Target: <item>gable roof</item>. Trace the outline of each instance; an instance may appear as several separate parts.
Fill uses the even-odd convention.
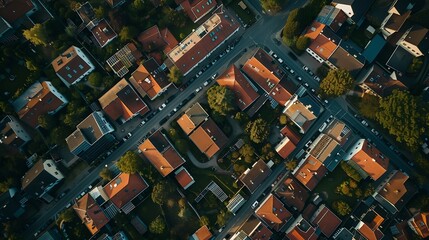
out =
[[[29,12],[35,8],[34,3],[30,0],[4,0],[0,2],[0,17],[4,18],[7,22],[11,24],[19,19],[23,17]]]
[[[83,222],[91,233],[93,235],[94,235],[109,222],[109,218],[105,214],[104,212],[90,195],[88,193],[74,203],[73,208],[78,216]]]
[[[331,155],[336,148],[339,147],[339,143],[334,139],[327,135],[323,133],[321,133],[314,141],[314,142],[311,147],[311,149],[309,153],[315,158],[321,162],[324,163]],[[326,163],[325,166],[327,165]]]
[[[329,125],[328,125],[324,131],[325,134],[334,139],[341,145],[343,146],[347,141],[352,132],[351,128],[349,127],[343,122],[338,119],[333,119]]]
[[[286,135],[276,146],[275,149],[278,154],[284,159],[285,159],[295,150],[296,146]]]
[[[408,222],[408,223],[413,231],[420,236],[420,237],[425,238],[429,237],[429,213],[427,212],[417,212]]]
[[[200,227],[192,236],[194,240],[209,240],[213,236],[209,229],[208,229],[207,225],[203,225],[205,226]]]
[[[10,115],[6,115],[0,122],[0,144],[4,144],[10,146],[12,146],[18,148],[22,147],[24,144],[31,140],[30,136],[27,132],[14,116]]]
[[[141,63],[137,69],[133,73],[129,80],[135,89],[139,92],[141,96],[147,95],[152,101],[156,97],[169,86],[172,85],[168,78],[166,73],[162,70],[156,61],[152,57],[150,59]]]
[[[160,131],[156,131],[138,147],[144,157],[147,158],[158,171],[164,177],[182,165],[185,161],[177,152],[168,140]]]
[[[386,22],[383,27],[387,29],[391,30],[395,32],[398,32],[404,24],[405,22],[411,14],[411,11],[408,11],[404,14],[399,15],[394,13],[391,15],[390,16]]]
[[[379,240],[383,238],[384,236],[383,232],[378,229],[379,228],[374,228],[374,229],[367,225],[365,222],[361,221],[360,221],[355,228],[361,236],[368,240]]]
[[[217,4],[216,0],[186,0],[180,3],[181,6],[190,19],[195,23],[206,15],[213,9],[215,8]]]
[[[365,47],[365,48],[362,53],[362,56],[370,63],[372,63],[378,55],[380,53],[387,42],[380,34],[376,34]]]
[[[182,187],[185,191],[188,188],[195,182],[193,178],[187,170],[187,169],[182,166],[175,172],[175,177],[178,182]]]
[[[353,16],[350,16],[353,21],[357,23],[362,19],[371,6],[374,1],[375,0],[335,0],[331,3],[335,6],[337,4],[342,4],[351,6],[351,7],[353,11]]]
[[[298,143],[301,139],[301,135],[295,132],[290,126],[286,125],[280,130],[282,136],[287,137],[291,140],[293,144],[297,145]]]
[[[329,62],[338,68],[341,68],[346,70],[350,72],[350,74],[354,77],[356,77],[364,65],[365,60],[363,56],[359,53],[350,45],[345,43],[345,41],[341,41],[340,45],[335,50],[328,59]]]
[[[307,104],[309,105],[304,105],[299,99],[298,101],[298,97],[296,95],[290,99],[286,104],[285,108],[282,112],[287,115],[294,123],[296,125],[300,128],[301,132],[301,133],[305,133],[310,127],[315,120],[316,116],[313,110],[313,105]]]
[[[141,42],[143,50],[147,52],[150,52],[157,49],[161,49],[164,53],[168,53],[179,43],[169,30],[168,28],[165,28],[161,30],[160,31],[157,25],[155,25],[151,27],[140,33],[138,37],[138,41]]]
[[[306,188],[300,184],[297,180],[292,177],[288,177],[279,188],[278,187],[275,193],[287,206],[291,207],[300,212],[304,209],[305,204],[310,195]]]
[[[313,21],[312,25],[309,27],[305,36],[312,40],[310,45],[308,48],[311,50],[324,60],[328,59],[333,53],[341,42],[341,38],[336,35],[331,29],[324,24],[320,23],[316,21]]]
[[[300,162],[298,166],[293,172],[294,175],[296,179],[302,183],[305,187],[311,191],[313,190],[324,176],[326,174],[327,170],[322,164],[322,163],[312,156],[310,155],[305,159],[304,159]]]
[[[297,218],[290,226],[286,231],[286,236],[291,240],[317,240],[318,238],[318,234],[313,226],[307,222],[308,221],[301,216],[303,215],[299,215]]]
[[[106,61],[109,66],[117,76],[121,78],[126,75],[129,71],[129,68],[139,61],[142,57],[141,53],[137,48],[134,43],[128,43],[108,59]]]
[[[117,35],[116,33],[111,27],[105,19],[101,19],[95,26],[90,29],[90,31],[100,47],[102,48],[104,47],[114,39],[118,36]]]
[[[207,120],[209,115],[208,114],[201,105],[197,102],[185,111],[185,112],[177,121],[177,122],[184,132],[188,135],[194,130],[202,123]]]
[[[125,79],[122,79],[109,90],[102,96],[98,99],[101,106],[103,110],[111,119],[115,121],[121,118],[125,121],[129,120],[136,114],[143,115],[149,111],[149,109],[145,103],[137,94],[134,90]]]
[[[237,106],[243,111],[253,103],[259,96],[259,95],[251,84],[236,66],[232,64],[227,70],[218,77],[216,81],[219,85],[227,87],[235,93]]]
[[[245,223],[241,226],[240,231],[246,234],[249,238],[257,240],[270,239],[272,235],[273,234],[271,230],[257,218],[253,215],[252,215],[244,222]]]
[[[261,184],[271,173],[272,171],[268,166],[263,160],[259,160],[253,164],[251,169],[247,169],[244,173],[240,175],[239,179],[246,187],[252,194]]]
[[[84,54],[80,48],[73,46],[69,48],[56,58],[51,63],[57,75],[59,75],[68,85],[73,84],[77,81],[84,75],[86,74],[94,68],[88,57]]]
[[[330,5],[325,5],[320,12],[316,18],[315,21],[324,24],[328,26],[335,32],[337,32],[341,27],[348,17],[342,10],[334,7]]]
[[[409,43],[419,47],[421,51],[425,51],[428,47],[429,45],[429,37],[428,35],[429,29],[423,27],[418,25],[413,25],[407,32],[404,39],[402,39],[408,43]]]
[[[342,222],[341,219],[336,216],[330,209],[326,207],[327,206],[323,204],[319,206],[319,207],[311,218],[310,222],[314,225],[317,226],[326,237],[330,238],[332,235]]]
[[[103,187],[104,191],[109,198],[112,203],[119,209],[123,207],[132,200],[149,187],[143,178],[138,174],[121,173],[113,179]]]
[[[285,208],[283,204],[278,198],[271,194],[263,201],[255,212],[256,215],[260,218],[271,228],[278,231],[283,227],[292,216],[292,214]]]
[[[202,152],[209,158],[213,157],[219,150],[225,146],[228,141],[228,138],[211,118],[209,118],[204,122],[188,136],[191,139],[201,152]]]

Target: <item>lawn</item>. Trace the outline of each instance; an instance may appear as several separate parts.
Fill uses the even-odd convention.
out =
[[[229,4],[228,2],[228,7],[232,8],[233,10],[243,22],[249,26],[253,24],[256,20],[254,13],[251,11],[249,7],[248,7],[244,9],[239,5],[239,2],[243,2],[240,0],[232,0]]]

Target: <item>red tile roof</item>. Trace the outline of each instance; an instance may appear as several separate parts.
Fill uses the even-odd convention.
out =
[[[219,85],[227,87],[235,93],[237,105],[242,111],[251,105],[259,96],[259,95],[254,89],[249,81],[245,77],[241,72],[235,65],[231,65],[227,70],[218,77],[216,81]]]
[[[295,150],[296,146],[288,137],[285,137],[275,148],[275,149],[280,156],[284,159],[285,159]]]
[[[368,240],[379,240],[383,238],[384,236],[384,234],[378,228],[374,229],[370,228],[367,224],[361,221],[360,221],[356,227],[356,230],[364,237]]]
[[[311,191],[313,190],[324,176],[326,174],[327,170],[322,164],[322,163],[310,155],[307,159],[303,160],[299,165],[299,166],[294,173],[295,178]]]
[[[318,236],[316,232],[316,228],[315,228],[310,224],[300,215],[290,227],[286,231],[286,235],[289,240],[317,240]]]
[[[164,177],[179,167],[185,162],[183,159],[171,145],[170,143],[160,131],[157,131],[147,139],[138,147],[144,157],[148,159],[152,164],[160,173]]]
[[[429,212],[424,212],[422,213],[418,212],[420,213],[416,213],[413,218],[409,220],[409,224],[412,228],[420,237],[425,238],[429,237]]]
[[[300,212],[304,209],[305,204],[309,197],[309,194],[306,188],[299,183],[298,181],[291,177],[288,177],[283,183],[276,191],[276,195],[279,196],[282,201],[288,206],[293,208],[297,208],[295,209]]]
[[[178,182],[185,190],[188,188],[195,182],[193,178],[187,170],[182,165],[175,173],[175,177]]]
[[[247,169],[244,173],[240,175],[239,179],[248,189],[251,193],[255,192],[255,191],[261,184],[272,172],[272,171],[268,166],[263,160],[259,160],[253,164],[251,169]]]
[[[209,158],[213,157],[213,155],[217,153],[220,149],[224,147],[228,141],[228,139],[226,136],[213,120],[210,118],[204,122],[188,136],[198,148],[202,152]]]
[[[315,213],[310,220],[313,225],[317,226],[326,237],[330,238],[331,236],[339,226],[342,222],[340,218],[339,218],[328,208],[323,204],[321,204]]]
[[[142,192],[148,188],[148,184],[145,181],[139,174],[135,174],[121,173],[102,188],[111,201],[117,208],[121,209],[125,205],[136,197]]]
[[[292,214],[285,208],[283,204],[278,198],[271,194],[261,203],[261,204],[255,212],[256,215],[260,218],[271,228],[278,231],[283,227],[292,216]]]
[[[109,222],[109,218],[105,214],[104,212],[99,206],[96,202],[89,194],[85,194],[85,195],[74,203],[73,208],[78,216],[86,226],[93,236],[97,232]]]
[[[394,206],[398,211],[404,206],[417,191],[416,187],[409,180],[409,176],[401,171],[394,170],[384,182],[378,187],[377,193],[376,200],[378,200],[380,195],[385,201]]]
[[[297,145],[300,140],[301,140],[301,136],[300,134],[295,132],[290,126],[287,125],[280,130],[281,134],[285,137],[287,137],[291,140],[293,144]]]
[[[30,0],[4,0],[0,2],[0,17],[4,18],[7,22],[11,24],[17,20],[24,16],[30,11],[35,8],[34,3]]]
[[[101,106],[104,111],[111,119],[115,121],[121,118],[123,121],[127,121],[137,114],[143,115],[149,111],[149,109],[145,103],[137,94],[134,90],[128,83],[125,79],[123,79],[120,81],[101,97],[99,98],[99,102]]]
[[[138,37],[139,42],[141,42],[144,51],[149,52],[159,49],[163,51],[165,53],[167,53],[179,43],[176,39],[167,28],[160,30],[159,29],[157,25],[155,25],[142,32]]]
[[[193,234],[195,240],[209,240],[213,236],[212,234],[206,225],[204,225],[195,232],[194,235]]]
[[[80,48],[73,46],[71,46],[59,56],[52,61],[52,65],[56,73],[62,80],[68,82],[65,84],[72,84],[76,82],[80,78],[84,75],[89,73],[93,67],[91,62],[87,58]]]
[[[102,48],[108,44],[110,42],[117,37],[116,33],[111,27],[105,19],[103,19],[99,21],[97,25],[90,30],[93,36],[96,40],[99,46]]]
[[[201,105],[197,102],[188,109],[185,112],[177,121],[177,122],[181,128],[184,132],[184,133],[188,135],[193,131],[202,123],[207,120],[209,115],[208,114]]]
[[[194,23],[196,22],[206,15],[213,9],[215,8],[217,4],[216,0],[185,0],[180,4],[185,12]]]

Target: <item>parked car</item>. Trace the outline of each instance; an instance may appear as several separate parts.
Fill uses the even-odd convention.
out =
[[[205,81],[203,84],[204,88],[205,87],[210,83],[207,81]]]
[[[218,73],[215,73],[214,76],[213,74],[211,78],[214,79],[218,76]]]
[[[304,69],[302,70],[308,71],[310,69],[308,67],[304,65],[302,68]]]
[[[302,81],[302,78],[299,76],[298,75],[296,79],[299,81]]]
[[[304,87],[308,88],[309,86],[309,84],[308,83],[304,83]]]
[[[259,203],[260,202],[256,201],[252,204],[251,208],[254,209],[256,209],[258,207]]]
[[[365,121],[367,120],[362,120],[362,122],[361,122],[364,126],[368,127],[370,125]]]
[[[312,140],[309,140],[305,145],[305,147],[309,147],[312,143]]]
[[[197,93],[202,90],[202,87],[200,87],[196,89],[195,92]]]
[[[314,79],[319,82],[320,82],[321,79],[317,76],[314,76]]]
[[[279,63],[282,64],[284,61],[280,58],[278,58]]]
[[[319,132],[321,132],[327,127],[327,123],[325,122],[324,122],[319,129]]]
[[[157,109],[160,111],[162,111],[166,106],[166,104],[164,103]]]

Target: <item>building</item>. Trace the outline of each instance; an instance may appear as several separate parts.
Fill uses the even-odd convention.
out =
[[[156,50],[160,50],[164,52],[166,54],[172,50],[178,43],[178,42],[171,32],[170,32],[168,28],[165,28],[161,30],[160,31],[157,25],[154,25],[138,35],[138,40],[142,45],[143,50],[146,52],[151,52]]]
[[[249,191],[253,194],[256,190],[262,183],[271,173],[272,171],[268,166],[263,160],[259,160],[253,164],[251,169],[247,169],[244,173],[242,173],[238,179]]]
[[[357,24],[359,27],[362,23],[365,15],[371,6],[373,4],[374,0],[334,0],[331,4],[337,8],[342,10],[348,17],[347,21],[352,24]]]
[[[383,21],[380,28],[382,33],[384,37],[388,37],[395,33],[399,32],[402,27],[403,27],[405,22],[409,17],[411,15],[411,11],[410,10],[402,14],[400,14],[396,12],[389,12],[389,14]]]
[[[292,217],[292,214],[285,208],[283,203],[276,197],[274,195],[270,194],[260,205],[255,211],[256,216],[260,218],[267,226],[276,231],[279,232],[286,224]]]
[[[284,108],[283,113],[300,129],[300,133],[304,134],[310,127],[316,119],[316,116],[312,105],[305,105],[300,101],[296,95],[295,95],[287,101]]]
[[[343,122],[337,119],[333,119],[328,125],[323,132],[328,136],[332,138],[336,141],[342,146],[344,146],[351,136],[353,132],[352,131],[350,127],[349,127]]]
[[[131,78],[130,76],[129,81],[137,91],[142,97],[148,96],[149,100],[153,100],[167,90],[168,87],[172,84],[169,80],[168,77],[163,68],[160,67],[156,61],[152,58],[148,59],[150,60],[145,61],[139,65],[137,69],[133,72]]]
[[[175,177],[177,181],[182,187],[185,190],[189,188],[195,181],[191,174],[187,171],[187,169],[182,166],[177,170],[175,172]]]
[[[121,173],[113,179],[103,187],[104,192],[117,209],[121,212],[127,214],[131,212],[135,207],[133,200],[146,190],[149,186],[145,180],[138,174]]]
[[[199,125],[205,121],[207,121],[209,116],[208,114],[201,105],[197,102],[188,109],[185,112],[177,121],[177,122],[184,132],[188,135],[190,135]]]
[[[327,60],[326,62],[328,66],[332,69],[344,69],[350,72],[353,77],[356,77],[365,64],[365,57],[356,49],[351,45],[343,41],[339,45]]]
[[[138,95],[128,82],[124,79],[122,79],[102,96],[98,100],[103,110],[111,119],[119,124],[123,124],[134,117],[138,115],[144,116],[149,110],[148,106],[145,103]]]
[[[189,137],[193,143],[197,146],[199,150],[203,153],[209,158],[213,157],[217,153],[227,144],[228,138],[211,118],[205,121],[189,135]]]
[[[302,217],[302,215],[299,215],[286,231],[286,235],[288,239],[293,240],[317,240],[320,233],[316,232],[316,228],[311,225],[307,220]]]
[[[334,233],[341,223],[342,222],[340,218],[333,213],[327,206],[323,204],[318,207],[318,208],[313,214],[311,218],[309,220],[314,226],[318,228],[323,235],[328,238],[330,238]]]
[[[419,57],[422,56],[427,53],[427,51],[429,47],[429,29],[422,27],[423,26],[414,25],[405,32],[401,38],[397,43],[398,46],[400,46],[408,52],[415,57]]]
[[[207,225],[205,225],[200,228],[191,236],[190,236],[189,240],[208,240],[212,239],[212,234],[208,228]]]
[[[348,152],[344,155],[344,160],[354,168],[364,179],[368,177],[375,181],[385,174],[389,165],[389,158],[385,157],[379,150],[365,139],[360,139],[353,145],[349,148]]]
[[[312,156],[311,155],[306,158],[302,160],[301,161],[292,173],[299,182],[305,186],[308,190],[312,191],[317,185],[327,172],[327,170],[320,161],[319,161]]]
[[[341,38],[337,36],[333,30],[328,26],[324,24],[319,22],[316,19],[312,24],[307,30],[304,36],[310,38],[311,42],[310,46],[306,50],[306,52],[319,62],[322,63],[326,61],[335,51],[342,40]]]
[[[395,214],[401,210],[405,205],[417,192],[417,188],[414,184],[409,181],[409,176],[401,171],[393,170],[389,175],[378,187],[373,195],[374,198],[386,209],[391,213]]]
[[[295,145],[297,145],[301,139],[301,135],[299,134],[289,126],[287,125],[285,125],[280,131],[281,136],[286,137],[288,137],[291,142]]]
[[[422,212],[418,212],[409,220],[408,221],[408,226],[419,236],[423,238],[425,238],[429,237],[429,213],[425,212],[421,213]]]
[[[0,42],[7,42],[11,40],[15,40],[18,38],[14,34],[14,29],[18,29],[22,25],[30,26],[34,25],[34,21],[29,17],[34,14],[39,8],[37,4],[31,0],[4,0],[0,2]]]
[[[341,145],[333,138],[323,133],[321,133],[314,141],[310,146],[308,152],[309,154],[319,161],[331,172],[335,169],[342,159],[344,152],[341,148]]]
[[[291,177],[286,178],[280,187],[276,189],[275,193],[280,199],[284,203],[289,207],[295,210],[296,211],[301,212],[304,208],[305,204],[308,199],[310,195],[306,188],[305,188],[295,179]]]
[[[292,94],[281,84],[281,80],[286,76],[282,69],[277,65],[272,57],[262,49],[259,48],[251,58],[246,61],[241,70],[260,87],[270,98],[275,100],[279,105],[285,106],[286,102],[292,97]]]
[[[242,112],[251,105],[259,96],[257,92],[257,88],[248,80],[236,66],[232,64],[227,70],[218,77],[216,81],[220,86],[224,86],[228,88],[234,92],[236,99],[236,104]]]
[[[87,25],[88,30],[92,33],[92,35],[99,47],[103,48],[104,47],[116,38],[117,36],[116,32],[115,32],[105,19],[102,19],[96,22],[95,26]],[[91,28],[88,27],[91,26]]]
[[[35,163],[25,174],[22,179],[22,186],[21,188],[29,197],[42,198],[55,186],[64,178],[63,174],[58,170],[54,161],[49,159],[47,160],[40,160]]]
[[[220,6],[210,18],[197,28],[168,53],[167,56],[172,63],[185,75],[189,74],[194,69],[213,52],[234,35],[240,29],[240,23],[232,18],[232,14],[230,14],[225,10],[223,6]]]
[[[195,23],[202,19],[202,18],[210,13],[217,5],[217,4],[216,0],[176,0],[176,2],[180,2],[180,6],[192,21]]]
[[[244,223],[238,231],[230,238],[231,240],[252,239],[260,239],[258,240],[270,239],[273,234],[273,232],[269,229],[267,227],[264,223],[253,215],[251,215]]]
[[[157,131],[144,141],[138,148],[142,155],[151,162],[154,167],[158,170],[160,174],[164,177],[166,176],[182,165],[185,161],[177,152],[168,140],[160,131]]]
[[[73,208],[76,213],[91,233],[93,235],[99,232],[110,220],[106,215],[102,209],[89,193],[88,193],[74,203]]]
[[[106,62],[108,65],[118,77],[122,78],[124,76],[129,72],[129,68],[133,66],[134,64],[139,63],[142,56],[141,52],[138,50],[134,43],[129,43],[126,45],[118,51],[108,59],[107,58]]]
[[[106,0],[106,1],[112,8],[116,8],[116,7],[120,6],[126,2],[126,0]]]
[[[93,64],[81,49],[74,46],[72,46],[63,53],[52,61],[52,65],[56,74],[67,87],[77,83],[82,80],[94,70],[95,68]]]
[[[50,81],[44,81],[40,83],[38,81],[32,85],[19,97],[12,104],[19,118],[29,126],[35,128],[39,126],[38,120],[39,116],[46,114],[53,115],[64,107],[68,102],[66,98],[60,93],[57,90]]]
[[[377,64],[372,64],[368,69],[363,69],[356,80],[359,84],[359,86],[363,89],[365,93],[373,95],[382,98],[390,95],[395,89],[402,90],[407,90],[408,88],[400,81],[394,78],[393,74],[389,74],[387,71]]]
[[[276,146],[275,149],[278,154],[284,159],[285,159],[295,150],[296,146],[286,135]]]
[[[19,123],[17,119],[11,115],[7,115],[7,116],[3,118],[0,122],[0,144],[4,144],[11,147],[18,149],[19,149],[32,139],[23,126]]]
[[[341,9],[337,8],[334,7],[330,5],[325,5],[322,9],[316,18],[315,21],[330,27],[330,29],[336,32],[341,28],[346,21],[348,17]]]
[[[65,139],[69,149],[71,153],[81,158],[90,163],[100,156],[102,155],[114,145],[115,138],[113,134],[114,129],[110,123],[106,120],[101,111],[95,111],[87,117],[81,122],[76,126],[76,130]]]
[[[379,34],[376,34],[367,44],[364,49],[362,53],[362,55],[366,60],[369,63],[373,63],[386,44],[387,42],[384,38],[384,37]]]
[[[25,211],[24,207],[20,204],[19,194],[18,189],[14,188],[9,188],[8,190],[1,194],[0,195],[0,221],[3,221],[2,222],[6,220],[15,219],[21,216]]]

